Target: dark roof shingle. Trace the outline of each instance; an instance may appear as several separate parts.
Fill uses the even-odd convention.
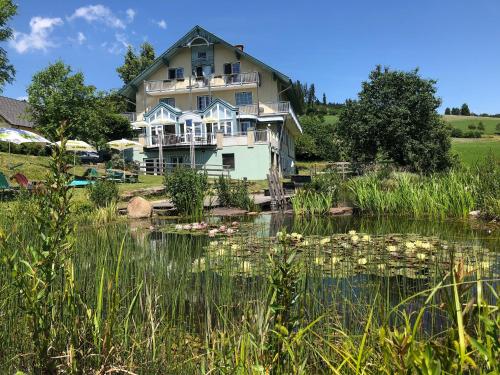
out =
[[[0,96],[0,115],[9,123],[14,126],[19,126],[33,128],[34,124],[26,118],[26,110],[29,105],[27,102],[18,100],[11,98]]]

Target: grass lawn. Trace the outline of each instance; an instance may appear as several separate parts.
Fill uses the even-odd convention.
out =
[[[486,156],[491,152],[498,158],[500,159],[500,137],[493,138],[470,139],[462,138],[456,138],[452,140],[452,152],[458,154],[462,162],[469,165]]]
[[[471,130],[467,127],[471,124],[478,125],[481,121],[485,128],[484,135],[491,135],[495,134],[496,129],[496,125],[500,123],[500,118],[486,117],[461,116],[451,115],[445,115],[443,117],[445,121],[449,123],[455,128],[460,129],[465,132]]]
[[[338,122],[339,118],[337,115],[325,115],[324,118],[324,123],[327,123],[334,124]]]

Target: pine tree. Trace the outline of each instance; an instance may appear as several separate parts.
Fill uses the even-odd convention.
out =
[[[449,107],[448,106],[445,110],[445,114],[444,112],[445,115],[450,115],[451,113],[451,111]]]
[[[129,46],[126,53],[124,57],[124,64],[116,69],[120,77],[125,84],[129,83],[150,65],[154,61],[155,57],[155,52],[153,47],[150,43],[146,42],[141,45],[141,50],[139,55],[136,55],[132,47]]]
[[[470,111],[468,106],[465,102],[460,109],[460,114],[463,116],[470,116]]]
[[[327,103],[326,94],[324,93],[323,92],[323,96],[322,101],[324,106],[325,105],[326,107]]]

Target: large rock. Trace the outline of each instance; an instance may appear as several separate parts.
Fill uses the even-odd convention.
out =
[[[152,216],[153,208],[151,203],[145,199],[141,197],[133,197],[129,202],[127,206],[127,214],[129,218],[133,219],[137,219],[148,218]]]

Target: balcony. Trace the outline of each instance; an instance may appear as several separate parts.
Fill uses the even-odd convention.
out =
[[[205,91],[210,90],[214,91],[227,89],[229,88],[256,87],[259,83],[259,72],[248,72],[244,73],[219,75],[213,74],[207,77],[199,77],[191,76],[181,79],[150,81],[145,81],[145,90],[148,95],[162,95],[166,93],[186,93],[194,91]]]
[[[219,146],[217,143],[217,133],[208,133],[206,134],[192,136],[191,134],[166,134],[162,136],[155,135],[150,138],[146,138],[146,147],[189,147],[193,142],[195,146]],[[221,146],[225,146],[248,145],[250,137],[248,132],[238,132],[240,133],[227,134],[219,133],[223,135]],[[273,134],[268,130],[258,130],[254,132],[253,141],[256,144],[265,144],[273,141]]]
[[[249,115],[262,116],[278,114],[288,114],[290,111],[290,102],[278,102],[260,103],[259,105],[255,104],[245,105],[239,106],[239,115]]]

